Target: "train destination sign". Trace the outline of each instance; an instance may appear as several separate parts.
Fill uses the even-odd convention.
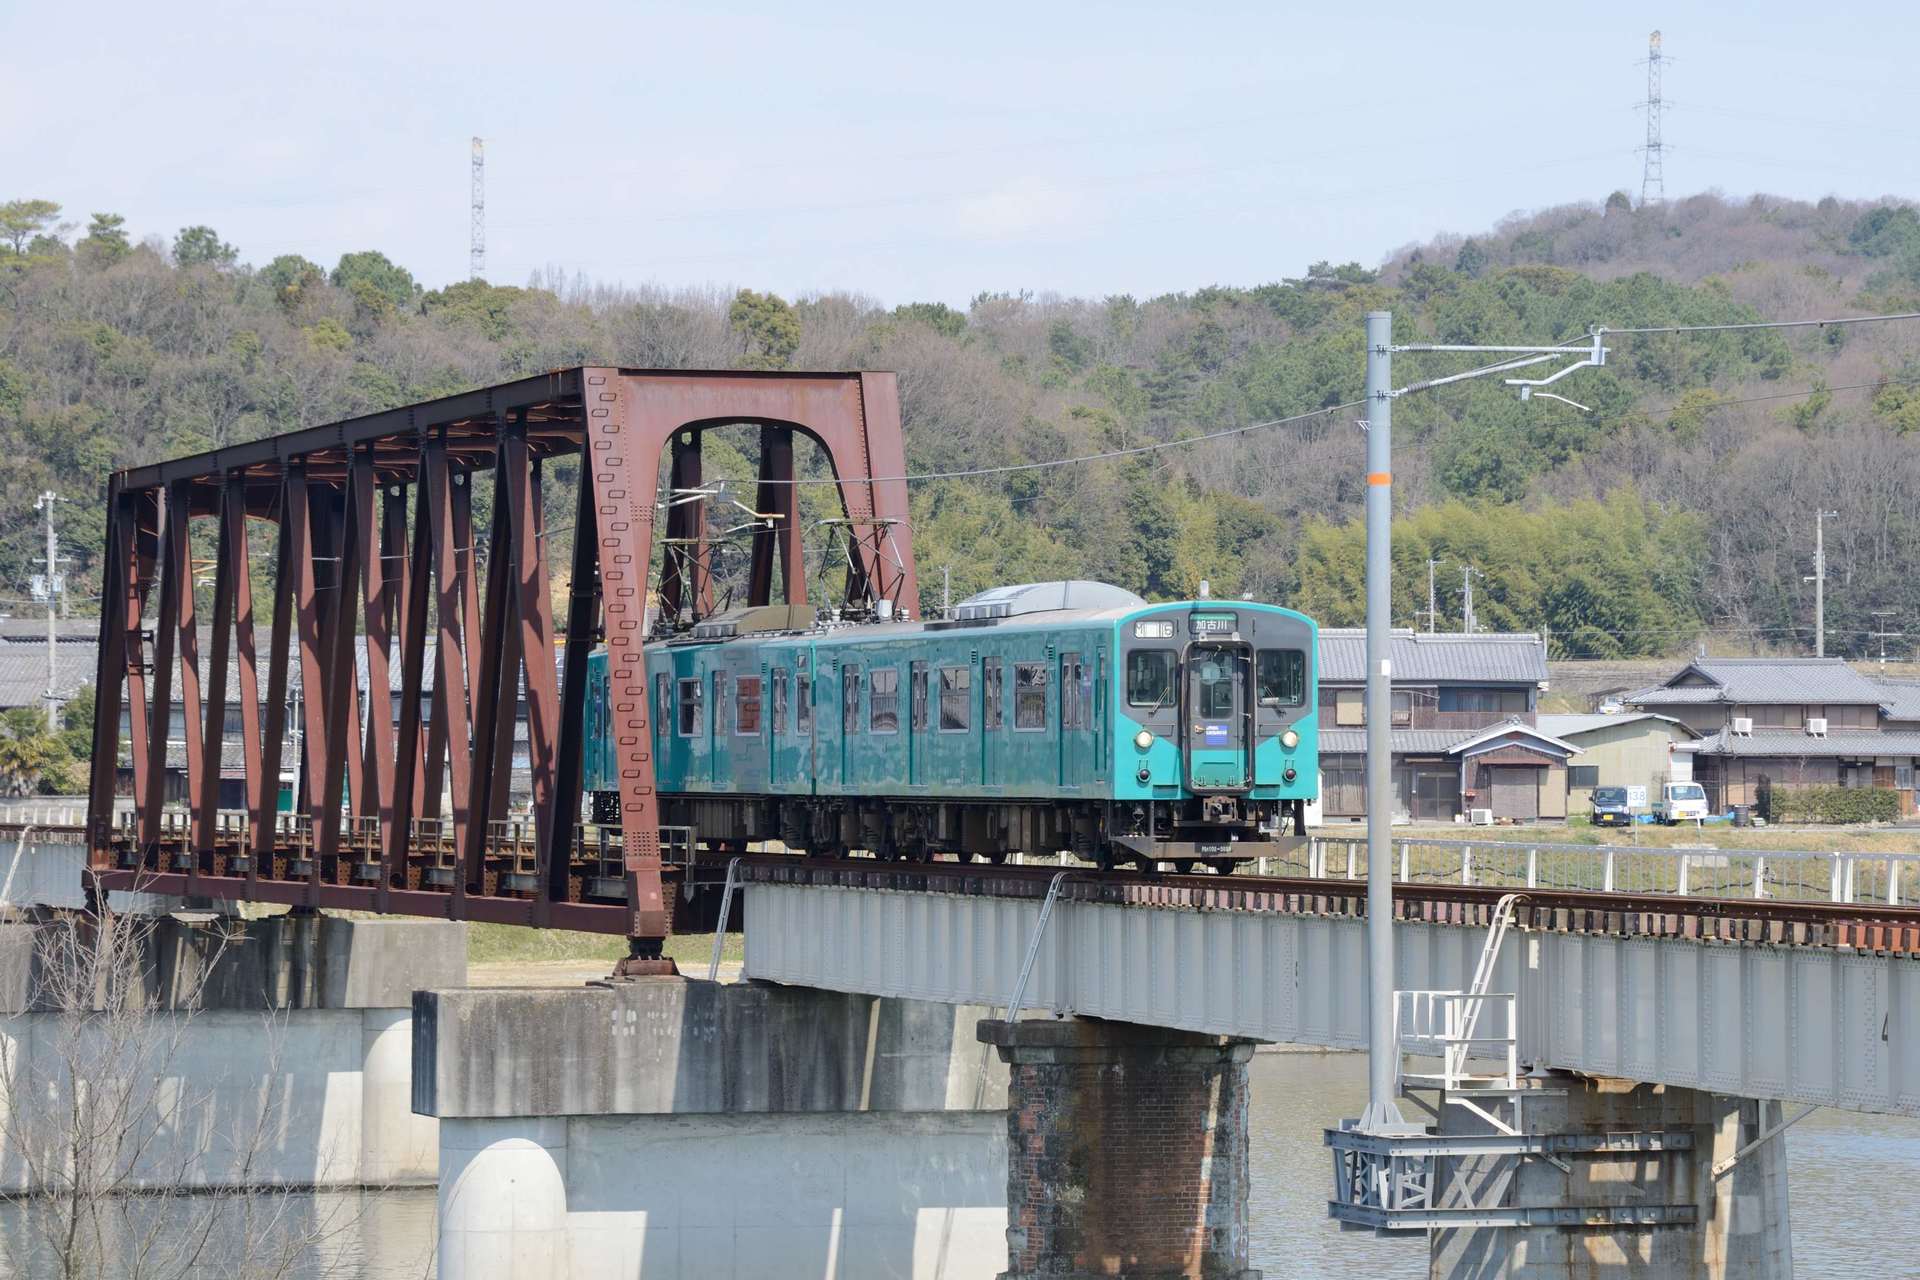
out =
[[[1230,635],[1238,631],[1238,617],[1236,613],[1190,614],[1190,631],[1193,636],[1217,636]]]

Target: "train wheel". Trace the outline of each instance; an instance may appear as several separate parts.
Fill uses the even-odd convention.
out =
[[[1237,862],[1230,860],[1217,860],[1208,864],[1216,874],[1224,876],[1232,874]]]
[[[1184,858],[1174,860],[1172,864],[1177,874],[1186,875],[1194,874],[1198,865],[1198,859]]]

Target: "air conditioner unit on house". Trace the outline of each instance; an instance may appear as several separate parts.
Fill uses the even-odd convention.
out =
[[[1810,736],[1822,737],[1826,736],[1828,728],[1828,720],[1823,717],[1810,717],[1805,722],[1805,730]]]
[[[1751,736],[1753,729],[1753,720],[1749,717],[1734,717],[1731,721],[1731,730],[1733,734],[1743,736]]]
[[[1494,822],[1493,811],[1489,808],[1474,808],[1469,811],[1469,820],[1472,825],[1481,826],[1491,826]]]

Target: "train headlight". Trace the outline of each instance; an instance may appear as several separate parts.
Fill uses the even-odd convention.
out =
[[[1154,735],[1148,730],[1143,728],[1134,736],[1134,743],[1138,749],[1144,751],[1149,749],[1153,745]]]
[[[1299,736],[1294,730],[1288,729],[1282,733],[1280,740],[1283,747],[1290,750],[1298,746]]]

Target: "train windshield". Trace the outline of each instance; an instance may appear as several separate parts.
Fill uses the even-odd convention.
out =
[[[1155,708],[1172,705],[1176,662],[1176,656],[1171,650],[1136,650],[1127,656],[1127,694],[1129,706]]]
[[[1196,713],[1202,720],[1223,720],[1231,718],[1235,713],[1237,664],[1233,654],[1225,650],[1198,648],[1194,654],[1193,683]]]

